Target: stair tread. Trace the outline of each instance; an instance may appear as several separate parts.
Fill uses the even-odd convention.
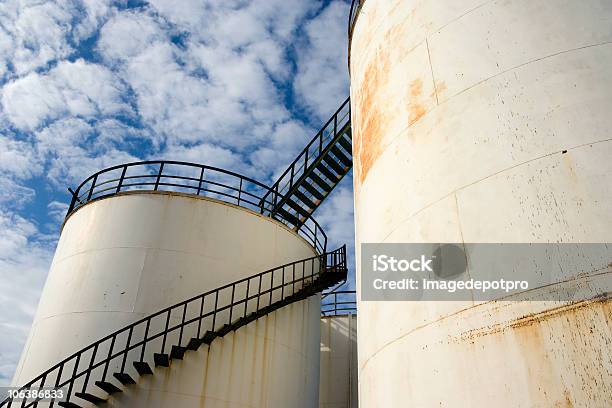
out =
[[[186,350],[187,350],[185,347],[173,345],[171,350],[170,357],[171,359],[175,359],[182,360]]]
[[[137,383],[135,381],[129,374],[120,372],[117,372],[113,374],[114,377],[124,385],[135,384]]]
[[[62,402],[58,402],[58,405],[62,407],[69,408],[82,408],[82,406],[72,402],[60,401]]]
[[[352,161],[350,157],[349,157],[336,145],[334,146],[333,146],[331,150],[334,155],[347,167],[352,165]]]
[[[217,336],[215,332],[211,331],[207,331],[203,337],[202,340],[203,343],[210,345],[212,342]]]
[[[343,173],[344,171],[343,167],[338,163],[337,159],[330,154],[328,152],[323,158],[324,161],[333,169],[338,173]]]
[[[325,163],[321,162],[320,161],[315,168],[331,181],[335,181],[339,178],[338,174],[334,172],[325,165]]]
[[[122,392],[122,390],[114,384],[110,382],[106,381],[96,381],[95,384],[96,386],[104,391],[109,394],[117,393],[118,392]]]
[[[287,221],[293,225],[298,225],[299,221],[297,217],[291,214],[286,210],[283,208],[278,208],[278,213]]]
[[[290,198],[287,198],[285,203],[298,212],[302,215],[307,217],[310,216],[311,212],[306,209]]]
[[[169,367],[169,355],[164,353],[156,353],[155,352],[154,357],[155,366]]]
[[[317,184],[325,191],[326,196],[328,192],[332,190],[332,186],[331,186],[320,177],[320,176],[313,172],[311,172],[308,177],[314,181]]]
[[[305,191],[306,190],[315,197],[319,200],[319,202],[325,198],[325,194],[319,191],[316,187],[312,185],[307,182],[306,182],[301,185],[304,187]]]
[[[189,350],[195,351],[199,348],[203,341],[197,338],[191,338],[186,348]]]
[[[316,208],[320,202],[319,200],[314,201],[313,202],[311,198],[307,196],[302,192],[298,190],[294,191],[295,196],[307,206],[310,208]]]
[[[219,337],[223,337],[229,333],[232,329],[230,324],[226,324],[220,328],[217,332],[217,334]]]
[[[106,399],[102,398],[90,393],[84,392],[77,392],[74,394],[76,398],[77,397],[87,401],[95,404],[100,403],[106,402]]]
[[[347,132],[346,136],[341,137],[338,141],[341,146],[348,152],[352,152],[352,143],[348,138],[349,134]]]
[[[145,362],[140,361],[136,361],[132,363],[135,369],[136,369],[140,376],[146,375],[153,374],[153,372],[149,364]]]

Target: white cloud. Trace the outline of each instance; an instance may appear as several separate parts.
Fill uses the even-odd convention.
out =
[[[24,74],[57,59],[66,57],[73,51],[68,42],[73,10],[68,2],[40,2],[23,5],[15,1],[10,1],[0,6],[0,20],[10,33],[14,44],[11,60],[17,74]]]
[[[166,34],[152,17],[140,13],[130,12],[123,12],[118,14],[108,21],[100,30],[100,37],[97,43],[97,49],[105,58],[111,62],[118,60],[124,60],[133,57],[149,46],[152,42],[162,41],[166,39]]]
[[[33,223],[20,216],[13,213],[0,210],[0,271],[0,308],[3,312],[0,316],[0,384],[8,385],[20,355],[28,333],[52,255],[51,250],[37,241],[38,230]]]
[[[310,21],[306,27],[306,42],[301,45],[297,51],[298,59],[298,70],[294,84],[294,88],[304,106],[314,113],[322,120],[328,119],[345,99],[349,94],[347,59],[347,39],[346,28],[349,3],[337,1],[332,3],[316,18]]]
[[[46,121],[58,119],[63,116],[70,116],[91,117],[103,115],[114,115],[122,113],[131,114],[131,107],[123,102],[123,93],[125,89],[121,81],[108,69],[100,65],[88,63],[80,59],[74,62],[63,61],[46,74],[31,73],[4,86],[2,94],[2,104],[5,112],[12,123],[17,127],[23,130],[34,130]]]
[[[30,143],[14,140],[7,136],[3,136],[0,140],[0,173],[4,174],[8,173],[12,176],[21,179],[28,178],[40,172],[42,167],[35,156],[35,152]]]
[[[54,183],[57,187],[66,188],[66,183],[78,184],[91,174],[101,169],[115,165],[138,160],[139,159],[117,147],[111,140],[106,143],[102,143],[97,139],[98,129],[94,126],[80,119],[71,118],[57,121],[36,134],[40,153],[46,157],[47,166],[47,178]]]

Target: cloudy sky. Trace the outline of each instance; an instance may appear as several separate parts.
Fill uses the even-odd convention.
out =
[[[286,166],[348,95],[346,29],[349,0],[56,0],[0,0],[0,385],[9,383],[26,338],[53,253],[69,197],[66,190],[99,169],[128,161],[159,158],[198,162],[238,171],[268,184]],[[353,243],[351,177],[347,177],[316,215],[334,244]]]

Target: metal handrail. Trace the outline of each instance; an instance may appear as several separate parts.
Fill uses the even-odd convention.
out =
[[[356,314],[357,312],[356,291],[352,291],[344,290],[340,291],[331,289],[333,291],[323,292],[321,300],[321,316],[335,316]]]
[[[252,210],[279,221],[293,229],[293,224],[281,215],[271,211],[275,203],[285,199],[281,193],[253,179],[234,172],[207,165],[179,161],[155,160],[133,162],[110,167],[97,172],[86,179],[74,190],[70,189],[72,199],[66,217],[67,218],[79,208],[88,202],[116,195],[121,192],[132,191],[173,191],[214,198]],[[326,252],[327,238],[323,230],[315,220],[310,218],[298,232],[302,236],[321,254]]]
[[[350,108],[350,96],[342,104],[313,138],[280,176],[271,188],[270,192],[263,197],[260,205],[267,206],[274,213],[286,200],[288,196],[287,192],[301,181],[308,171],[321,162],[322,158],[344,133],[347,126],[350,126],[351,115]],[[274,194],[282,199],[276,200],[268,198],[268,194]]]
[[[166,355],[168,349],[171,353],[184,353],[196,339],[198,346],[203,343],[210,344],[211,334],[214,337],[222,337],[221,331],[230,332],[285,305],[303,299],[322,290],[324,286],[346,279],[346,245],[328,253],[304,259],[274,268],[249,277],[241,279],[218,288],[188,299],[154,313],[122,328],[85,347],[53,366],[20,388],[19,391],[49,385],[60,388],[67,387],[66,403],[73,396],[79,397],[78,393],[86,393],[93,374],[101,380],[95,383],[106,382],[111,367],[118,368],[118,373],[125,374],[128,360],[136,367],[137,364],[147,364],[151,360],[151,351],[147,355],[145,350],[159,350],[157,355]],[[19,407],[37,407],[41,398],[25,398]],[[10,407],[14,400],[8,398],[0,403],[0,407]],[[49,406],[52,407],[56,401],[52,399]],[[210,342],[206,343],[207,335]],[[178,322],[172,325],[170,321]]]

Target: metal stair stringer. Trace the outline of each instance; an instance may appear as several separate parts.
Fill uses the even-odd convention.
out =
[[[261,201],[262,206],[268,195],[275,193],[272,203],[268,205],[272,216],[279,216],[290,223],[297,232],[304,225],[329,194],[352,168],[352,142],[350,101],[348,97],[340,107],[282,174]]]

